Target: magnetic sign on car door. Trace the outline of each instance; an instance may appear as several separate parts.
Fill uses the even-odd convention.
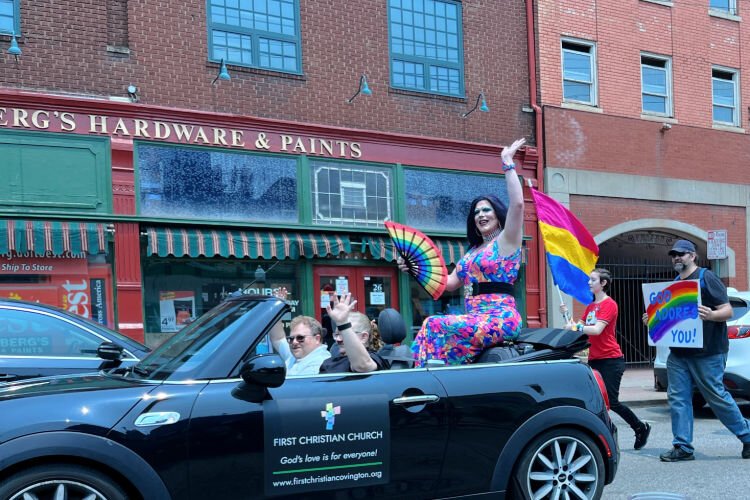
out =
[[[388,410],[389,403],[386,394],[375,395],[300,399],[264,402],[265,481],[265,495],[291,494],[296,492],[358,487],[389,482],[390,429]]]

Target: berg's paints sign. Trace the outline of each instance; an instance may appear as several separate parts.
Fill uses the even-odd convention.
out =
[[[357,142],[318,137],[273,133],[261,130],[207,126],[167,121],[89,114],[84,114],[55,110],[0,107],[0,128],[103,135],[128,138],[154,140],[183,144],[225,147],[256,151],[267,151],[292,153],[333,158],[344,158],[357,159],[363,156],[361,144]]]

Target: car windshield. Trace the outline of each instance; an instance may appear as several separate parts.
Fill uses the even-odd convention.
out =
[[[134,367],[133,371],[136,375],[153,380],[165,380],[177,374],[185,378],[192,378],[191,374],[196,372],[203,362],[215,352],[237,329],[242,322],[238,320],[260,303],[256,301],[228,301],[218,306],[185,327],[162,345],[157,348]]]

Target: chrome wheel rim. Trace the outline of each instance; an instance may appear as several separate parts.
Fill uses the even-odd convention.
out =
[[[575,438],[567,436],[560,436],[548,440],[537,449],[527,471],[527,490],[533,500],[544,499],[587,500],[592,499],[597,489],[599,478],[599,471],[595,456],[591,449],[583,442]]]
[[[48,480],[35,483],[14,494],[9,500],[106,500],[106,497],[93,487],[76,481],[58,479],[56,480]]]

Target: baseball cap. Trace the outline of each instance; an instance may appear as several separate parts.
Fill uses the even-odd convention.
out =
[[[696,251],[695,245],[691,242],[683,239],[678,239],[674,244],[672,248],[668,253],[670,256],[676,253],[686,253],[688,252],[695,253]]]

